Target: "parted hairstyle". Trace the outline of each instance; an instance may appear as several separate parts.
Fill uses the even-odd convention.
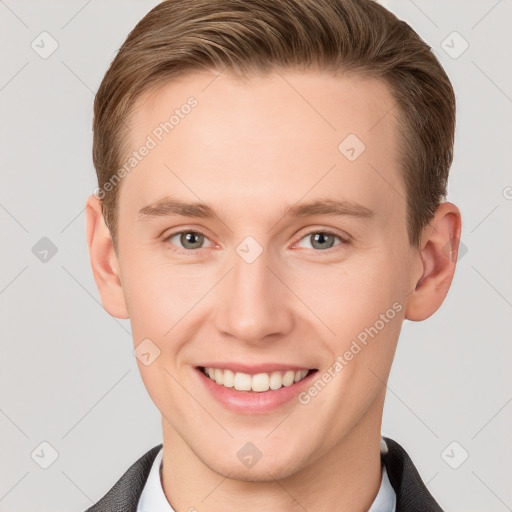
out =
[[[406,191],[407,230],[410,244],[419,248],[423,228],[429,223],[441,201],[445,200],[449,169],[452,163],[455,126],[455,95],[449,79],[430,48],[410,26],[374,0],[164,0],[147,13],[130,32],[110,65],[95,96],[93,126],[93,160],[97,175],[103,215],[117,253],[118,241],[118,201],[120,185],[113,186],[112,180],[127,157],[131,114],[144,93],[156,90],[175,78],[194,71],[228,71],[241,78],[283,69],[343,72],[385,80],[394,98],[399,139],[399,169]]]

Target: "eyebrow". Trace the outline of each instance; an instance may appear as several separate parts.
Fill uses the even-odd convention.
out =
[[[375,212],[365,206],[358,203],[342,200],[337,200],[326,198],[303,203],[295,204],[284,208],[281,213],[283,217],[303,217],[317,215],[348,216],[359,218],[370,218],[374,216]],[[212,218],[218,216],[217,211],[211,206],[207,204],[197,202],[193,203],[189,203],[170,197],[165,198],[144,207],[139,210],[139,220],[146,220],[153,217],[161,217],[177,215],[189,217],[204,218]]]

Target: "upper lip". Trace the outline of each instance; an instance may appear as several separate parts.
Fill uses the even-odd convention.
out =
[[[243,363],[227,362],[211,362],[207,363],[203,363],[197,366],[199,368],[209,368],[228,369],[236,373],[238,372],[253,375],[260,373],[271,373],[275,371],[287,371],[291,370],[295,371],[304,370],[312,370],[313,368],[304,366],[290,365],[274,362],[251,365]]]

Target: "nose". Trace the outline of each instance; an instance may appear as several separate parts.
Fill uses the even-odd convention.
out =
[[[286,285],[284,276],[280,276],[279,265],[269,257],[269,253],[264,250],[253,262],[235,253],[232,259],[232,269],[218,288],[215,303],[216,312],[214,316],[216,329],[224,336],[229,335],[241,342],[249,344],[260,344],[283,337],[293,329],[294,321],[291,298],[293,294]]]

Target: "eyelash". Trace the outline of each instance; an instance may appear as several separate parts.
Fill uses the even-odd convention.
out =
[[[303,235],[295,242],[291,245],[295,245],[306,237],[319,233],[326,235],[331,235],[339,239],[340,243],[326,250],[304,249],[309,252],[330,254],[334,251],[336,247],[350,244],[349,239],[327,229],[324,230],[313,230]],[[200,234],[209,240],[208,236],[200,230],[195,229],[193,230],[183,230],[172,233],[164,237],[164,243],[171,245],[169,241],[174,236],[186,233]],[[197,249],[185,249],[169,247],[172,252],[189,256],[193,255],[201,249],[204,249],[204,247]]]

